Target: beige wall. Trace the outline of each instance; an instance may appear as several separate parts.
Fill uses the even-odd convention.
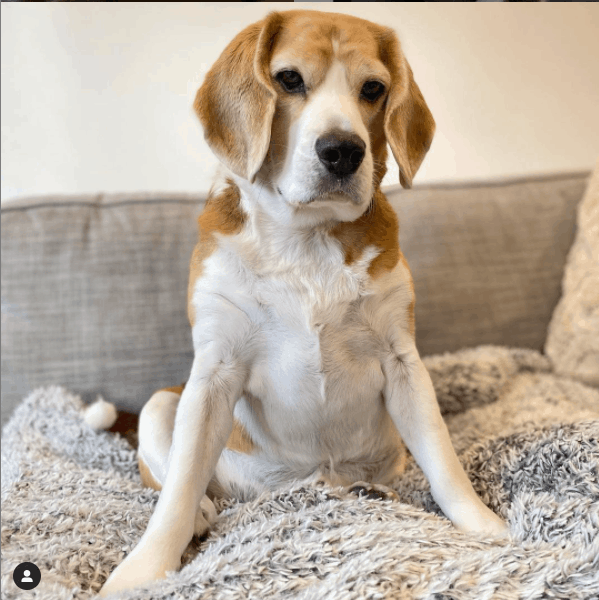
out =
[[[1,8],[1,149],[2,201],[25,194],[152,190],[177,191],[207,191],[216,162],[204,142],[199,124],[191,110],[192,99],[208,68],[235,33],[273,8],[292,9],[289,3],[2,3]],[[416,79],[437,121],[437,136],[414,183],[444,180],[461,180],[590,168],[599,154],[599,67],[599,5],[591,3],[303,3],[300,7],[351,13],[396,28]],[[392,166],[384,183],[397,183],[397,168]]]

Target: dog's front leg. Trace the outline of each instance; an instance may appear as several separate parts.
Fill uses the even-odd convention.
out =
[[[485,505],[476,494],[453,448],[446,425],[441,415],[431,379],[414,346],[410,350],[399,355],[394,352],[387,355],[383,365],[386,382],[385,396],[386,406],[401,436],[430,483],[433,497],[445,514],[460,530],[488,534],[507,535],[507,525]]]
[[[212,344],[206,344],[202,353],[196,353],[190,377],[181,397],[177,411],[166,479],[157,504],[146,531],[135,548],[109,578],[99,594],[105,596],[119,590],[131,588],[164,577],[166,572],[179,569],[181,557],[192,537],[197,509],[215,469],[219,457],[233,428],[233,408],[242,391],[245,375],[245,368],[232,359],[227,360],[215,351]]]

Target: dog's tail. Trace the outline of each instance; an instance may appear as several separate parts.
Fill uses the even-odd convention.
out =
[[[97,400],[93,403],[85,408],[83,417],[85,422],[92,428],[95,430],[104,430],[109,429],[113,426],[117,419],[117,410],[113,403],[107,402],[100,396],[98,396]]]

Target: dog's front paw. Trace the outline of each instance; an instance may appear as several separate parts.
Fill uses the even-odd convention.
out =
[[[509,525],[487,507],[483,504],[464,514],[462,518],[453,524],[461,531],[484,536],[490,536],[508,539],[509,535]]]
[[[117,592],[137,587],[165,577],[166,572],[179,569],[181,562],[178,556],[170,556],[164,551],[169,549],[148,542],[144,542],[143,538],[138,545],[125,559],[110,576],[100,591],[99,596],[105,597]]]

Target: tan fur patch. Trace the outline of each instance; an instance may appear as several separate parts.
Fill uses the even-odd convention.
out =
[[[161,491],[162,485],[155,479],[150,470],[142,458],[138,456],[138,465],[141,477],[142,483],[147,487],[149,487],[157,491]]]
[[[340,222],[331,229],[329,233],[340,241],[345,253],[345,264],[351,264],[361,257],[366,247],[373,245],[383,250],[370,264],[368,270],[369,275],[374,278],[393,269],[402,257],[398,241],[399,229],[399,222],[396,214],[387,199],[377,186],[374,193],[371,207],[358,219],[352,222]]]
[[[160,391],[172,392],[181,395],[185,387],[186,383],[185,382],[178,386],[174,386],[163,388]]]
[[[190,263],[190,274],[188,288],[188,316],[192,329],[195,321],[195,315],[192,298],[197,278],[202,275],[204,261],[217,249],[217,240],[214,234],[219,233],[227,235],[232,235],[238,233],[245,223],[245,215],[241,209],[239,189],[231,179],[227,179],[228,187],[216,195],[208,198],[204,210],[198,219],[199,240],[193,251]]]
[[[385,115],[384,111],[379,111],[369,124],[369,132],[374,171],[373,180],[375,189],[379,187],[387,171],[387,166],[386,166],[388,154],[387,147],[387,140],[384,131],[384,119]]]
[[[415,304],[415,290],[412,275],[410,270],[409,265],[404,255],[401,253],[400,261],[408,273],[409,277],[409,284],[411,292],[412,300],[408,307],[406,315],[410,333],[413,339],[415,339],[415,318],[414,314]]]
[[[243,426],[235,419],[234,422],[234,427],[226,445],[227,448],[245,454],[251,454],[256,450],[256,446]]]

